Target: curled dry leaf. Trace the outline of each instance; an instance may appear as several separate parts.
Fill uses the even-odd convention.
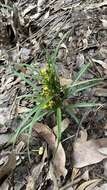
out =
[[[14,152],[12,152],[8,157],[8,161],[2,166],[0,168],[0,184],[2,184],[6,177],[7,178],[11,172],[15,169],[16,165],[16,157]]]
[[[51,150],[53,154],[53,160],[52,160],[54,168],[55,168],[55,173],[58,178],[60,178],[60,176],[64,176],[65,177],[67,173],[67,171],[65,167],[65,165],[66,159],[64,150],[61,144],[61,142],[57,148],[57,145],[56,138],[54,134],[51,129],[50,130],[48,126],[41,123],[36,123],[33,128],[35,131],[45,139],[49,146],[49,147]]]
[[[100,179],[93,179],[95,180],[90,180],[83,183],[76,189],[79,190],[93,190],[93,188],[97,186],[97,184],[102,180]]]
[[[102,61],[103,60],[92,59],[93,62],[97,63],[103,67],[104,69],[105,74],[107,74],[107,66],[106,62]]]
[[[106,145],[107,147],[107,140],[103,138],[102,139],[94,140],[84,141],[78,140],[74,145],[74,163],[75,161],[74,167],[79,168],[80,168],[93,164],[101,162],[103,159],[107,158],[107,155],[102,154],[99,152],[99,148],[100,148]]]

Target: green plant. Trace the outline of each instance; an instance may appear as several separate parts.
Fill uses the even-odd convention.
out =
[[[57,130],[57,137],[58,143],[60,142],[61,138],[61,123],[63,112],[64,110],[70,114],[73,119],[79,124],[78,118],[76,116],[74,110],[78,108],[91,107],[99,106],[100,104],[93,102],[81,102],[69,105],[70,104],[64,103],[66,102],[72,97],[73,97],[84,90],[88,89],[98,84],[104,79],[100,78],[92,79],[89,80],[81,81],[81,79],[84,74],[90,66],[90,64],[83,65],[76,78],[72,81],[70,85],[66,86],[61,86],[60,79],[55,62],[55,60],[54,56],[48,56],[47,64],[41,69],[39,71],[36,76],[32,74],[31,74],[31,75],[27,74],[15,72],[15,74],[23,80],[29,85],[30,85],[32,89],[32,93],[18,98],[27,98],[33,101],[36,105],[27,113],[26,117],[19,128],[17,130],[15,134],[15,140],[18,135],[26,130],[28,130],[30,135],[31,135],[33,125],[37,122],[42,120],[44,116],[45,116],[51,113],[55,113],[56,118]],[[28,66],[26,64],[22,65],[25,67],[29,67],[33,74],[34,68],[35,70],[34,66]],[[34,81],[38,84],[39,84],[39,91],[38,89],[38,85],[35,84],[34,85]],[[30,77],[32,76],[32,80],[29,79],[29,75]]]

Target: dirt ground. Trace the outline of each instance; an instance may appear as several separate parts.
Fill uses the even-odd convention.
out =
[[[107,76],[107,0],[30,0],[0,0],[0,186],[0,190],[82,190],[107,190],[107,105]],[[25,133],[19,137],[17,143],[13,146],[10,140],[16,130],[20,125],[22,121],[24,113],[33,106],[33,102],[24,99],[20,100],[19,96],[31,93],[31,88],[23,81],[18,77],[14,76],[14,71],[26,73],[25,69],[21,66],[22,64],[35,65],[34,76],[42,66],[46,64],[46,50],[50,55],[60,43],[60,45],[56,61],[58,67],[58,71],[61,77],[72,80],[84,64],[90,63],[91,66],[83,77],[82,80],[104,77],[103,83],[93,88],[88,89],[71,99],[72,103],[83,101],[94,101],[102,106],[95,108],[81,108],[76,110],[76,115],[79,120],[79,125],[68,113],[67,120],[67,128],[62,135],[62,147],[64,152],[58,156],[57,160],[61,162],[60,158],[62,155],[62,161],[66,157],[65,166],[66,175],[60,174],[56,175],[53,167],[51,151],[45,139],[40,133],[39,135],[33,131],[29,146],[29,150],[27,145],[28,134]],[[54,119],[46,117],[43,122],[52,128],[55,124]],[[54,164],[58,166],[60,162]],[[28,151],[29,152],[30,150],[30,159]],[[64,153],[65,157],[63,158]]]

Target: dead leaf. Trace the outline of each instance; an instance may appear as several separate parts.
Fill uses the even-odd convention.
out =
[[[107,66],[106,62],[105,62],[101,60],[92,59],[92,61],[101,65],[105,70],[105,74],[107,74]]]
[[[54,182],[54,186],[52,190],[59,190],[59,189],[56,177],[54,173],[54,169],[52,163],[50,163],[50,165],[49,172],[47,177],[50,178],[52,178],[50,179]]]
[[[48,126],[41,123],[36,123],[33,128],[37,133],[45,139],[49,146],[49,147],[51,150],[53,154],[53,159],[52,161],[55,171],[57,177],[60,178],[60,176],[64,176],[65,177],[67,173],[67,171],[65,167],[65,165],[66,159],[64,150],[61,143],[60,142],[58,147],[57,148],[57,143],[56,138],[54,134],[50,128]]]
[[[20,153],[21,150],[25,147],[25,143],[22,141],[20,141],[16,146],[15,151],[17,154]]]
[[[26,189],[27,190],[34,190],[34,183],[35,185],[34,179],[31,175],[30,177],[29,175],[27,184]]]
[[[83,183],[75,190],[93,190],[93,188],[97,186],[97,184],[102,180],[100,179],[93,179],[95,180],[90,180]]]
[[[67,79],[62,77],[60,77],[60,82],[61,86],[67,86],[71,84],[72,82],[72,80],[71,79]]]
[[[79,168],[80,168],[93,164],[100,162],[104,159],[107,158],[107,156],[102,154],[97,150],[105,144],[103,143],[106,143],[107,144],[107,140],[105,139],[106,142],[105,142],[104,141],[103,137],[102,139],[94,140],[85,141],[77,140],[77,141],[74,145],[74,163],[75,161],[74,167]]]
[[[103,88],[95,88],[95,95],[97,96],[99,96],[102,97],[100,96],[107,97],[107,89]]]
[[[61,133],[63,133],[68,127],[70,123],[69,119],[67,118],[65,118],[61,123]],[[57,134],[57,127],[56,125],[53,129],[55,134]]]
[[[31,110],[29,108],[21,106],[18,106],[16,110],[16,113],[20,114],[23,113],[29,112]]]
[[[0,190],[9,190],[9,183],[6,181],[8,180],[4,181],[4,183],[0,186]]]
[[[107,20],[103,19],[101,19],[103,27],[105,28],[103,29],[107,29]]]
[[[7,121],[10,119],[10,107],[3,107],[1,108],[0,109],[0,122],[3,126],[6,122]]]
[[[107,147],[102,147],[97,150],[102,154],[107,155]]]
[[[104,184],[99,187],[95,187],[94,189],[91,190],[107,190],[107,184]]]
[[[59,143],[58,148],[58,150],[57,147],[57,141],[55,147],[54,151],[55,155],[52,156],[54,156],[52,162],[54,166],[55,174],[58,180],[60,180],[60,178],[62,175],[65,179],[65,177],[67,173],[67,169],[66,171],[65,165],[66,159],[64,150],[61,143]],[[57,151],[55,150],[57,149]]]
[[[0,168],[0,184],[2,184],[6,177],[7,178],[11,172],[15,169],[16,165],[16,157],[14,152],[12,152],[8,157],[8,161],[2,166]]]
[[[0,146],[2,146],[9,142],[10,138],[11,138],[11,134],[9,133],[5,134],[0,134]]]
[[[104,176],[107,177],[107,160],[105,160],[103,161],[104,169]]]

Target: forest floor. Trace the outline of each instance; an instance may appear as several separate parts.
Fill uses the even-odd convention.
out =
[[[107,190],[107,102],[107,42],[107,0],[28,0],[0,0],[0,190],[90,190]],[[61,126],[63,131],[60,144],[54,156],[52,150],[56,145],[53,139],[56,137],[55,132],[56,121],[53,115],[46,116],[38,123],[34,125],[29,141],[29,134],[26,130],[18,136],[13,145],[13,138],[25,118],[26,113],[30,111],[35,105],[32,99],[20,98],[20,96],[24,96],[33,93],[29,84],[36,84],[36,80],[34,81],[39,70],[47,64],[47,54],[52,55],[58,46],[58,52],[55,58],[58,72],[62,80],[62,83],[67,85],[76,77],[83,66],[90,63],[89,67],[82,77],[81,81],[103,78],[103,82],[93,87],[89,86],[85,91],[81,91],[75,96],[71,97],[69,101],[72,105],[83,102],[84,104],[75,109],[73,115],[72,111],[67,114],[63,113]],[[94,102],[100,106],[84,106],[89,102]],[[33,68],[33,81],[29,82],[32,77],[29,70],[30,66]],[[29,80],[22,77],[25,75]],[[50,128],[49,130],[46,126]]]

